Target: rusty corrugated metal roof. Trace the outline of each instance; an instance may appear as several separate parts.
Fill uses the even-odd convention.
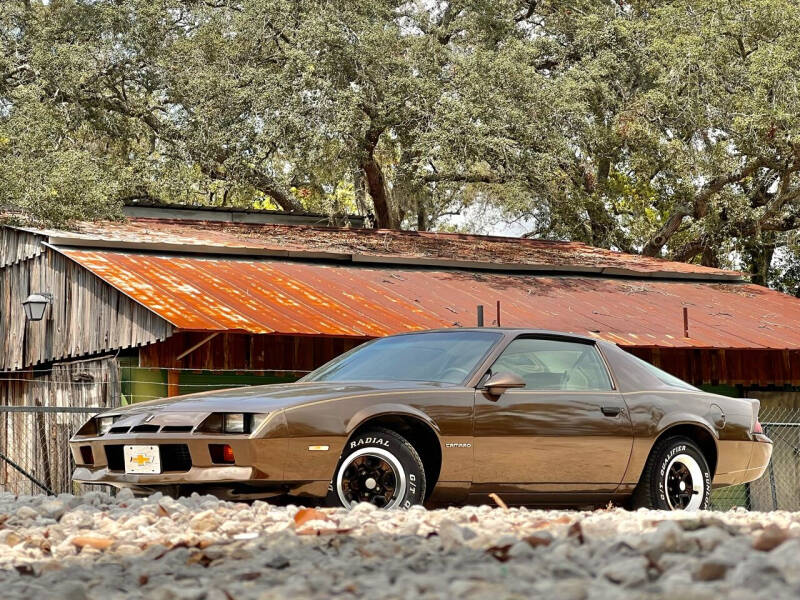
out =
[[[264,224],[250,224],[137,218],[122,222],[77,223],[74,231],[34,230],[39,234],[48,236],[55,245],[92,247],[123,245],[128,249],[153,249],[159,251],[222,253],[252,254],[265,253],[277,255],[324,253],[330,258],[360,262],[402,262],[414,259],[462,264],[469,268],[478,268],[482,265],[508,269],[514,266],[539,268],[545,270],[587,272],[655,277],[725,279],[741,279],[741,273],[596,248],[582,243],[460,234],[387,230],[353,229]]]
[[[540,328],[587,334],[627,346],[800,349],[800,300],[753,284],[644,280],[572,276],[542,276],[412,268],[352,266],[283,260],[153,254],[61,248],[60,251],[180,329],[186,330],[372,337],[419,329],[474,325],[476,304],[486,304],[487,324],[493,323],[495,301],[501,300],[503,326]],[[688,307],[690,338],[684,338],[682,307]]]

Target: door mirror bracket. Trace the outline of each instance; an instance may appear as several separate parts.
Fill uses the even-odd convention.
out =
[[[496,397],[500,396],[509,389],[520,388],[524,388],[526,385],[525,381],[517,375],[509,372],[500,372],[493,375],[484,383],[483,388],[489,395]]]

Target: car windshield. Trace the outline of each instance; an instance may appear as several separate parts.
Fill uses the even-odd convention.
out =
[[[301,379],[301,381],[369,381],[392,380],[419,381],[458,384],[465,380],[502,336],[495,332],[453,331],[409,334],[378,339],[362,345],[334,359]]]

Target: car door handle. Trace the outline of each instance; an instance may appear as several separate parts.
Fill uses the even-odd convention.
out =
[[[621,407],[615,406],[601,406],[601,410],[604,415],[610,417],[614,417],[618,416],[621,412]]]

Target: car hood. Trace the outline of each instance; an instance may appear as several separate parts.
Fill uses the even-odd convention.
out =
[[[107,414],[134,415],[138,413],[179,412],[207,413],[224,411],[262,413],[271,412],[298,405],[343,397],[366,395],[376,392],[414,390],[429,388],[439,389],[453,386],[449,384],[422,382],[392,381],[390,382],[301,382],[237,388],[152,400],[106,411]]]

